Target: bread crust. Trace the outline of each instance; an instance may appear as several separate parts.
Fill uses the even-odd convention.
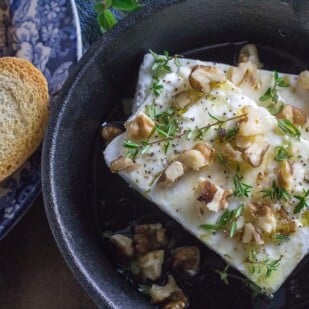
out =
[[[49,111],[48,105],[49,101],[48,87],[47,82],[43,74],[27,60],[13,57],[4,57],[0,59],[0,182],[6,178],[19,168],[31,155],[40,145],[48,121]]]

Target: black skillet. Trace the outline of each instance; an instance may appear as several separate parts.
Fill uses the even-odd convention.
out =
[[[98,135],[101,123],[106,120],[124,120],[119,108],[121,99],[133,96],[138,69],[144,54],[150,49],[158,52],[167,51],[192,57],[233,64],[240,46],[246,42],[256,43],[265,68],[290,73],[297,73],[309,67],[309,1],[253,0],[249,1],[233,0],[174,0],[164,1],[158,0],[128,17],[99,39],[84,56],[66,82],[58,97],[52,104],[52,114],[44,143],[43,156],[43,191],[46,210],[53,233],[60,249],[73,273],[99,307],[124,308],[148,308],[150,304],[147,299],[116,271],[109,254],[103,245],[100,230],[114,224],[122,227],[135,215],[117,202],[127,198],[143,203],[117,176],[111,176],[104,167]],[[302,264],[283,287],[274,295],[274,299],[254,298],[235,281],[226,286],[211,274],[194,290],[191,298],[191,308],[308,308],[308,267]],[[145,209],[135,214],[139,215],[149,214],[169,223],[165,215],[157,211],[145,202]],[[205,254],[213,264],[222,265],[222,260],[205,249]],[[189,243],[190,235],[183,234]],[[177,229],[182,229],[171,223]]]

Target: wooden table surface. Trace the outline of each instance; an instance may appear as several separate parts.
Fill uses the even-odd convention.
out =
[[[89,309],[96,308],[89,296],[85,293],[71,273],[64,261],[57,247],[49,228],[48,222],[44,210],[42,198],[41,195],[26,214],[10,233],[0,242],[0,309],[59,309]]]

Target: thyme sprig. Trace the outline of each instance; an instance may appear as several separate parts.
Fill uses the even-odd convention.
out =
[[[241,215],[243,211],[244,207],[244,205],[243,204],[238,207],[230,211],[231,210],[225,210],[221,216],[217,220],[216,224],[206,224],[200,225],[200,228],[210,232],[216,232],[220,230],[223,230],[228,232],[230,237],[233,238],[236,232],[237,228],[237,220]]]
[[[298,139],[300,138],[301,134],[300,130],[290,121],[287,119],[277,119],[279,129],[286,135],[288,135],[292,137],[294,137]]]
[[[306,190],[302,196],[298,195],[294,195],[294,199],[295,198],[299,201],[295,207],[294,209],[294,213],[300,213],[303,208],[307,208],[309,207],[308,202],[309,190]]]
[[[279,95],[278,88],[281,87],[287,87],[290,85],[289,84],[283,77],[279,77],[279,73],[276,71],[274,71],[274,83],[273,87],[268,88],[266,92],[258,99],[261,101],[266,101],[270,103],[267,106],[268,110],[274,115],[278,113],[282,110],[283,106],[283,102],[279,100]]]
[[[253,274],[263,276],[266,278],[270,277],[271,274],[278,269],[282,257],[276,260],[271,260],[267,258],[260,260],[257,258],[257,254],[254,250],[250,250],[249,254],[245,262],[249,267],[249,271]]]
[[[276,201],[285,200],[283,201],[288,201],[291,199],[291,195],[283,188],[280,187],[276,185],[275,181],[273,181],[272,186],[272,187],[267,189],[263,189],[259,192],[263,193],[262,199],[267,197],[271,200],[275,202]]]
[[[220,277],[220,278],[227,286],[229,283],[229,281],[227,280],[231,279],[229,278],[237,280],[244,284],[245,286],[251,290],[254,297],[258,295],[264,295],[264,290],[248,279],[232,274],[228,272],[229,268],[229,265],[226,265],[224,269],[221,272],[220,270],[213,267],[212,268],[213,271],[217,273]]]
[[[218,154],[217,156],[219,161],[223,166],[229,170],[229,172],[233,175],[234,193],[233,191],[234,196],[241,197],[249,197],[252,186],[242,182],[242,178],[240,175],[240,167],[238,164],[235,171],[232,169],[222,154]]]
[[[147,141],[143,141],[138,143],[130,140],[125,140],[123,143],[123,147],[127,149],[126,157],[130,157],[134,160],[138,154],[142,153],[146,153],[151,147],[152,146],[156,144],[166,143],[172,141],[176,139],[180,139],[182,137],[186,135],[188,139],[188,133],[187,131],[183,131],[182,133],[176,134],[172,136],[167,136],[165,137],[151,142]],[[198,134],[203,134],[204,132],[209,130],[212,127],[220,125],[222,122],[225,123],[231,121],[240,119],[246,117],[246,114],[241,114],[241,115],[228,118],[224,120],[221,120],[210,123],[202,127],[194,129],[194,131],[199,132],[201,132]]]
[[[154,59],[154,62],[152,67],[152,71],[153,75],[152,80],[151,89],[154,95],[157,97],[160,95],[163,89],[163,85],[160,82],[160,77],[164,74],[169,73],[171,72],[171,68],[169,64],[169,62],[173,59],[176,66],[180,66],[179,57],[178,55],[170,56],[168,51],[164,51],[163,55],[160,55],[156,53],[151,50],[149,50]]]
[[[283,160],[291,158],[291,156],[288,151],[288,145],[283,145],[275,147],[275,160],[278,161],[283,161]]]

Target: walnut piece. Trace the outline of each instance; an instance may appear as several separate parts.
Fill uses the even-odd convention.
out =
[[[133,161],[131,158],[123,157],[119,157],[118,159],[114,160],[111,164],[111,168],[110,168],[112,173],[117,173],[123,171],[132,171],[138,167],[139,166],[135,163]]]
[[[132,257],[134,253],[134,251],[132,243],[132,239],[124,235],[120,234],[115,234],[110,237],[110,241],[118,248],[121,253],[127,257]]]
[[[162,270],[162,266],[164,259],[164,250],[157,250],[149,252],[148,253],[142,256],[138,257],[137,262],[140,269],[145,278],[152,280],[156,280],[157,279],[161,276]]]
[[[145,114],[145,113],[142,112],[133,119],[125,123],[125,127],[127,131],[128,136],[130,139],[137,140],[145,139],[149,137],[153,131],[155,125],[152,119]]]
[[[246,115],[245,119],[241,119],[239,126],[239,135],[244,137],[251,136],[260,135],[264,133],[264,129],[260,118],[255,107],[247,105],[242,108],[242,113]]]
[[[301,72],[299,75],[298,82],[297,86],[301,89],[305,90],[309,90],[309,71],[308,70]]]
[[[165,169],[159,178],[157,184],[163,187],[168,187],[175,183],[184,173],[184,167],[182,163],[178,161],[174,161]]]
[[[133,238],[133,246],[137,254],[142,255],[146,254],[147,252],[163,248],[167,243],[166,229],[162,228],[161,224],[144,224],[135,226],[135,232]]]
[[[192,88],[193,89],[202,92],[206,94],[210,93],[212,83],[222,83],[226,81],[226,77],[225,77],[224,73],[215,67],[211,66],[197,65],[193,67],[189,76],[189,82]]]
[[[172,266],[176,268],[179,267],[185,272],[191,276],[192,276],[196,275],[199,269],[200,263],[200,252],[198,247],[192,246],[189,246],[185,247],[181,247],[174,250],[172,254]]]
[[[260,245],[264,244],[264,242],[261,237],[261,236],[252,223],[245,223],[244,226],[242,238],[242,242],[247,244],[252,242],[258,245]]]
[[[124,130],[120,127],[119,126],[106,124],[105,126],[104,124],[101,130],[101,135],[103,139],[105,146],[106,146],[116,137],[123,133]]]
[[[241,49],[239,54],[238,63],[246,62],[250,62],[256,65],[258,69],[263,67],[263,64],[260,62],[257,49],[255,45],[253,44],[245,44]]]
[[[196,190],[197,196],[198,194],[197,200],[203,204],[210,210],[216,212],[227,208],[228,205],[227,200],[231,195],[230,191],[223,189],[223,188],[212,183],[208,180],[202,178],[200,179],[199,180],[198,185]],[[198,210],[203,216],[203,209],[201,209],[199,204]]]
[[[177,93],[173,98],[172,105],[177,108],[179,109],[183,109],[187,107],[189,105],[193,103],[199,99],[201,95],[199,92],[192,90],[187,90]]]
[[[286,160],[284,160],[280,162],[278,173],[278,180],[280,187],[281,187],[288,191],[291,191],[293,186],[293,167],[290,161]]]
[[[242,154],[243,153],[238,150],[234,149],[232,145],[229,142],[222,147],[221,152],[224,153],[224,157],[231,161],[236,162],[238,163],[243,161]]]
[[[258,167],[262,164],[264,156],[267,151],[269,147],[269,143],[266,140],[263,135],[256,135],[254,139],[254,143],[251,144],[244,152],[244,159],[253,167]]]
[[[294,106],[290,105],[285,105],[280,113],[276,114],[277,118],[282,119],[287,119],[296,125],[302,126],[307,122],[307,118],[303,111],[300,109]]]

